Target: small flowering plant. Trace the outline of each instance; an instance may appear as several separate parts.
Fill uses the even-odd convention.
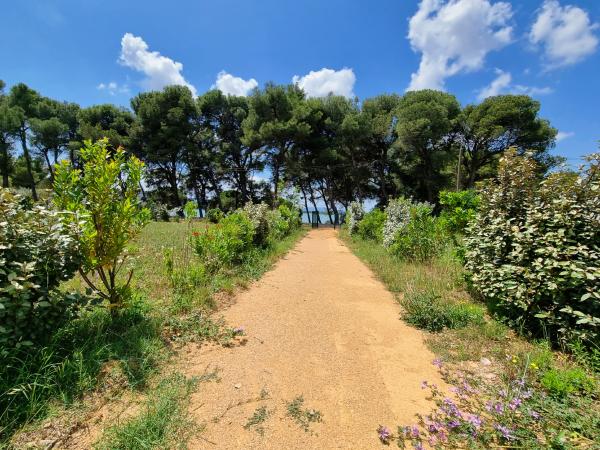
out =
[[[548,448],[556,439],[560,424],[551,423],[538,411],[538,407],[543,401],[543,393],[534,389],[531,373],[536,370],[535,364],[510,356],[507,362],[509,367],[505,376],[500,382],[485,382],[472,375],[460,371],[452,372],[438,359],[433,361],[445,381],[452,386],[449,393],[444,393],[434,384],[424,380],[421,384],[422,389],[427,389],[436,407],[427,415],[417,415],[418,420],[416,424],[409,426],[400,426],[394,435],[386,426],[380,425],[377,431],[379,440],[386,445],[395,440],[399,448],[410,448],[421,449],[425,446],[436,449],[447,448],[485,448],[498,447],[531,448]],[[561,437],[562,442],[580,440],[584,437],[573,435],[569,437]]]

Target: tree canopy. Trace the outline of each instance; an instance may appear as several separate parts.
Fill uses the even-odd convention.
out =
[[[84,108],[45,97],[24,84],[16,84],[5,94],[3,82],[0,86],[0,166],[3,186],[27,186],[35,199],[37,186],[45,180],[53,180],[55,163],[68,158],[74,167],[81,167],[78,152],[86,139],[95,140],[106,137],[111,148],[122,146],[145,163],[148,170],[140,185],[145,201],[164,204],[166,208],[182,207],[187,198],[193,198],[202,212],[213,206],[238,208],[249,200],[264,200],[276,205],[284,187],[299,192],[307,213],[323,204],[331,215],[354,200],[372,199],[384,206],[389,198],[403,196],[436,203],[440,190],[472,188],[475,183],[494,175],[499,157],[506,148],[515,147],[519,154],[533,154],[542,170],[547,170],[559,161],[548,152],[554,145],[557,132],[546,119],[540,117],[540,103],[524,95],[500,95],[463,107],[453,94],[431,90],[412,91],[404,94],[384,94],[362,100],[330,95],[319,98],[308,98],[299,86],[268,84],[245,97],[226,95],[216,89],[195,97],[186,86],[168,86],[162,90],[140,93],[131,100],[131,110],[109,104],[96,105]]]

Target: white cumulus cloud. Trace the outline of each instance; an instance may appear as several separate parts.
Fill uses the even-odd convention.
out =
[[[488,97],[499,95],[509,87],[512,81],[512,76],[510,73],[497,69],[496,72],[497,76],[489,85],[485,87],[479,92],[478,99],[482,100]]]
[[[553,92],[553,89],[549,87],[542,87],[528,86],[512,83],[512,77],[511,73],[496,69],[496,77],[490,84],[479,91],[478,98],[480,101],[492,96],[504,94],[523,94],[531,96],[536,96],[549,94]]]
[[[559,142],[574,136],[575,133],[571,132],[567,132],[559,131],[556,136],[556,141]]]
[[[130,92],[128,85],[120,85],[112,80],[111,82],[107,83],[102,83],[98,84],[96,88],[99,90],[108,92],[112,96],[116,95],[117,93],[122,94],[129,94]]]
[[[595,52],[598,45],[598,39],[594,32],[598,25],[592,24],[586,11],[578,7],[571,5],[561,6],[557,0],[545,0],[529,33],[529,39],[532,44],[542,46],[548,68],[555,68],[574,64],[582,60],[587,56]]]
[[[306,75],[303,76],[293,75],[292,82],[302,88],[308,97],[323,97],[330,94],[343,96],[349,98],[354,97],[354,87],[356,80],[356,76],[351,68],[344,68],[338,71],[326,68],[316,71],[311,71]]]
[[[258,86],[258,82],[253,78],[246,80],[240,77],[233,76],[225,71],[219,72],[215,83],[211,88],[219,89],[224,95],[247,96],[252,90]]]
[[[165,56],[156,51],[150,51],[147,43],[142,38],[127,32],[122,38],[121,43],[121,50],[119,61],[122,65],[131,68],[144,74],[145,78],[142,83],[146,88],[157,90],[169,85],[180,85],[187,86],[195,96],[196,92],[195,87],[185,80],[182,74],[183,68],[183,64]]]
[[[489,0],[422,0],[416,13],[410,20],[408,38],[414,51],[422,54],[418,71],[412,74],[408,90],[428,89],[444,89],[445,79],[461,72],[475,71],[482,68],[487,54],[492,51],[500,49],[512,41],[512,28],[509,24],[513,14],[511,4],[506,2],[493,3]]]

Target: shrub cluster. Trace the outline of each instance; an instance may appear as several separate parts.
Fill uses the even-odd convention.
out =
[[[410,219],[410,212],[411,202],[404,198],[390,200],[385,211],[386,213],[386,219],[383,226],[382,234],[384,247],[388,248],[392,246],[398,233],[407,225]]]
[[[383,240],[383,226],[386,219],[386,214],[381,210],[376,208],[364,215],[363,219],[358,223],[357,233],[361,238],[373,240],[381,244]]]
[[[76,297],[67,295],[60,295],[56,290],[60,282],[71,278],[81,265],[80,249],[75,232],[75,226],[66,224],[60,220],[60,214],[40,206],[29,207],[20,197],[12,194],[6,190],[0,188],[0,346],[5,353],[10,348],[29,346],[46,340],[58,326],[62,324],[72,303]]]
[[[278,240],[288,235],[300,226],[299,213],[287,205],[281,205],[275,210],[270,210],[265,203],[257,204],[248,203],[245,207],[221,218],[214,226],[209,226],[202,232],[196,233],[193,244],[196,253],[203,258],[206,268],[212,272],[241,263],[258,249],[268,247],[273,241]]]
[[[390,201],[385,210],[375,209],[366,214],[351,204],[348,216],[348,228],[351,235],[357,235],[364,239],[373,240],[380,243],[393,254],[403,259],[422,261],[426,261],[439,254],[446,244],[445,233],[438,221],[433,215],[433,206],[428,203],[414,203],[404,197]]]
[[[476,219],[468,230],[466,264],[473,286],[512,324],[538,335],[546,335],[563,344],[578,339],[597,346],[600,332],[600,154],[592,155],[588,160],[588,165],[578,173],[568,172],[554,173],[541,180],[536,174],[540,172],[533,158],[518,156],[515,150],[509,150],[499,163],[498,179],[484,183],[481,191],[481,204]]]

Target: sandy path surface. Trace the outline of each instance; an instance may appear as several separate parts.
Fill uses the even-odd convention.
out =
[[[190,448],[247,449],[360,449],[381,448],[375,431],[380,423],[395,429],[395,425],[415,423],[415,413],[427,411],[428,403],[420,386],[422,379],[443,384],[431,362],[435,356],[424,346],[422,334],[399,320],[399,307],[392,296],[365,265],[339,241],[334,230],[322,229],[312,231],[268,273],[248,290],[239,294],[236,303],[223,313],[230,326],[244,326],[248,337],[247,345],[230,348],[203,348],[186,353],[179,368],[188,375],[200,375],[215,368],[219,369],[220,382],[202,383],[192,398],[191,408],[194,419],[206,427],[190,443]],[[310,424],[309,432],[302,429],[287,413],[287,404],[300,395],[304,398],[303,408],[320,412],[323,422]],[[256,409],[266,406],[268,417],[257,427],[243,428]],[[258,401],[261,391],[268,392],[268,399]]]

